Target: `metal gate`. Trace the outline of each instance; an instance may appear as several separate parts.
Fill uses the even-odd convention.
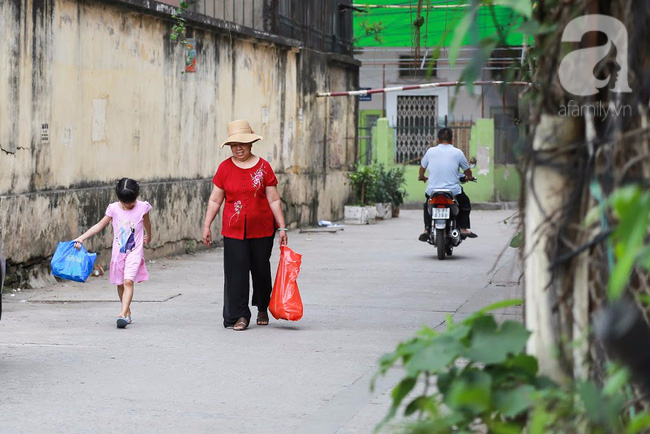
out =
[[[508,114],[499,113],[494,114],[495,134],[495,164],[514,164],[518,161],[515,156],[514,148],[518,144],[519,138],[519,128],[515,122],[514,115]]]
[[[376,114],[365,114],[364,126],[358,126],[358,154],[357,159],[359,163],[368,165],[373,163],[373,149],[372,145],[373,139],[373,128],[376,127],[380,115]]]
[[[418,163],[428,148],[435,143],[436,135],[437,113],[437,97],[429,95],[421,95],[419,96],[397,96],[397,103],[396,153],[395,158],[396,163],[401,164],[411,164]]]
[[[455,121],[449,122],[448,127],[452,129],[453,133],[453,142],[454,146],[461,150],[469,161],[470,157],[475,157],[475,155],[470,155],[470,147],[471,129],[474,124],[473,120],[467,121],[462,120],[460,121]]]

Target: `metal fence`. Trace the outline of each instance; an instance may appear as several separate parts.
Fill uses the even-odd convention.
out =
[[[471,128],[476,124],[472,121],[453,121],[448,123],[448,127],[452,129],[453,133],[454,141],[454,145],[462,151],[468,160],[471,158],[470,153],[470,148]]]
[[[302,41],[305,47],[325,52],[332,52],[351,55],[352,51],[353,29],[352,2],[348,0],[190,0],[190,10],[208,16],[266,32],[295,39]],[[174,0],[161,0],[173,4]]]
[[[351,1],[329,0],[279,0],[277,14],[277,34],[300,40],[308,47],[319,51],[352,54],[352,6]]]
[[[436,145],[438,129],[446,125],[434,123],[433,125],[412,127],[408,126],[398,126],[395,133],[396,137],[396,163],[417,165],[429,148]],[[472,121],[460,121],[458,122],[449,122],[447,126],[452,129],[454,138],[453,142],[454,146],[460,149],[469,160],[471,128],[475,123]]]
[[[395,163],[417,165],[430,147],[436,144],[438,129],[445,126],[444,122],[439,124],[435,119],[432,123],[425,125],[399,125],[394,129],[395,139]],[[358,162],[362,164],[373,164],[373,130],[380,115],[366,115],[365,125],[358,127],[357,136],[359,147]],[[469,154],[470,148],[471,128],[475,125],[475,121],[452,121],[447,123],[447,127],[452,129],[454,136],[454,145],[461,150],[468,159],[474,156]]]
[[[190,3],[190,7],[192,11],[212,17],[235,23],[244,26],[256,29],[263,30],[263,15],[265,0],[195,0]]]
[[[358,162],[362,164],[372,164],[373,160],[373,130],[380,116],[378,115],[366,115],[365,118],[364,126],[359,126],[357,136],[359,153],[358,158]]]

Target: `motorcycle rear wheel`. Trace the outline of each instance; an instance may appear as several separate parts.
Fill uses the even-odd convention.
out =
[[[437,255],[439,260],[444,260],[445,258],[446,253],[445,242],[445,230],[443,229],[436,229],[436,239]]]

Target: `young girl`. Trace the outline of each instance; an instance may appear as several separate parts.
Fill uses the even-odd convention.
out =
[[[80,248],[80,244],[101,231],[112,221],[114,237],[113,236],[112,254],[110,266],[110,282],[117,285],[117,290],[122,306],[117,322],[117,328],[123,328],[132,323],[130,305],[133,297],[134,283],[149,280],[144,258],[144,244],[148,244],[151,239],[151,228],[149,216],[149,212],[152,208],[148,202],[138,201],[139,187],[137,181],[127,178],[123,178],[117,183],[116,192],[119,201],[112,203],[108,206],[104,217],[86,232],[75,240],[75,247]]]

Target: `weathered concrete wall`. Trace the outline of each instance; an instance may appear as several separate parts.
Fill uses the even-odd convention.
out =
[[[297,41],[283,39],[212,19],[191,20],[188,36],[197,39],[197,72],[184,74],[185,48],[169,39],[171,24],[166,15],[169,6],[137,0],[10,0],[0,3],[0,60],[0,194],[0,221],[4,253],[11,265],[39,263],[50,257],[58,241],[71,239],[99,220],[114,197],[114,183],[124,175],[141,181],[141,198],[154,206],[151,216],[154,234],[150,257],[184,248],[186,239],[200,240],[202,221],[214,171],[231,150],[218,147],[226,135],[226,123],[244,117],[265,140],[254,145],[253,152],[268,160],[278,175],[289,222],[295,225],[340,218],[348,192],[345,173],[355,161],[356,103],[352,98],[333,101],[314,97],[318,90],[358,85],[358,64],[344,57],[300,49]],[[109,247],[110,228],[89,244],[94,251]]]

